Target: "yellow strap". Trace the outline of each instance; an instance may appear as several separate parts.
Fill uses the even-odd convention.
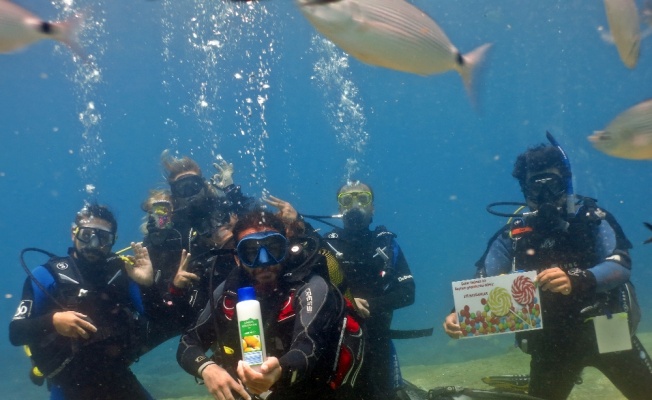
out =
[[[121,249],[115,252],[115,254],[119,254],[118,255],[127,251],[131,249],[131,246],[128,246],[128,247]]]

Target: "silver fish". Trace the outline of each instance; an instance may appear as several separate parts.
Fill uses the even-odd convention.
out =
[[[78,54],[81,54],[81,48],[77,42],[76,33],[82,19],[78,16],[74,16],[66,21],[56,22],[49,22],[45,21],[19,6],[7,0],[0,0],[0,53],[9,53],[20,49],[40,40],[47,39],[55,40],[65,44]]]
[[[620,58],[625,65],[629,68],[635,68],[639,57],[641,36],[640,33],[640,21],[638,11],[634,0],[604,0],[605,9],[610,31],[617,48]]]
[[[588,139],[593,145],[597,149],[609,155],[622,158],[640,160],[652,160],[652,99],[648,99],[630,108],[619,115],[602,131],[596,131]]]
[[[455,47],[437,23],[422,11],[404,0],[296,0],[300,10],[316,29],[330,40],[352,56],[365,63],[424,76],[454,70],[460,74],[468,92],[472,97],[473,70],[483,59],[491,44],[487,43],[464,55]]]

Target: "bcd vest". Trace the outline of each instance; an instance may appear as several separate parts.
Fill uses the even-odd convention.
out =
[[[72,310],[85,314],[98,329],[89,339],[72,339],[53,332],[40,342],[31,346],[32,359],[41,372],[48,378],[52,378],[65,368],[84,347],[109,343],[125,352],[134,351],[137,340],[136,334],[142,310],[137,286],[129,280],[123,268],[123,261],[117,257],[110,258],[104,267],[108,282],[103,285],[94,285],[83,278],[72,257],[56,257],[50,259],[34,276],[44,287],[53,286],[52,295],[61,306],[66,308],[63,310],[47,295],[38,288],[34,290],[35,296],[34,301],[35,311],[48,307],[59,311]]]

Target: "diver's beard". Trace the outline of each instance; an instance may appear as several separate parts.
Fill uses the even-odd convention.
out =
[[[278,277],[280,274],[282,269],[281,265],[275,265],[262,268],[254,268],[247,270],[254,282],[254,287],[257,293],[264,294],[272,294],[278,287]]]
[[[94,264],[98,264],[105,260],[107,256],[107,254],[98,249],[82,249],[77,251],[78,256],[83,262],[91,265]]]

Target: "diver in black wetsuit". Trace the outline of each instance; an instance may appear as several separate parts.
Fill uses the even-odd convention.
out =
[[[362,331],[354,316],[352,307],[347,308],[343,296],[327,281],[326,261],[315,246],[311,252],[294,240],[285,238],[286,227],[279,217],[261,210],[255,210],[241,218],[232,229],[238,243],[236,261],[238,266],[214,292],[214,299],[207,304],[194,327],[182,335],[177,354],[177,361],[187,372],[203,380],[209,392],[217,399],[231,399],[232,392],[248,399],[247,388],[255,395],[271,389],[272,393],[267,399],[347,399],[350,394],[347,387],[357,376],[362,356]],[[245,364],[238,362],[242,357],[235,306],[238,288],[253,286],[261,306],[268,357],[258,373]],[[343,328],[349,338],[358,335],[357,350],[352,353],[342,353],[338,347],[344,333]],[[218,351],[210,358],[205,355],[206,349],[216,345]]]
[[[652,361],[634,333],[640,315],[629,279],[631,274],[630,243],[613,216],[598,207],[595,200],[573,195],[570,165],[564,152],[549,134],[552,146],[542,145],[529,149],[518,157],[512,174],[519,182],[527,204],[533,213],[514,219],[519,225],[519,233],[509,227],[502,229],[490,241],[486,252],[477,264],[479,276],[494,276],[521,270],[538,272],[537,281],[541,290],[543,329],[519,334],[517,340],[521,348],[531,355],[529,394],[547,399],[566,399],[584,367],[591,366],[601,370],[628,399],[649,399],[652,393]],[[628,312],[632,350],[599,353],[592,317],[602,315],[609,316],[618,312]],[[456,338],[461,335],[457,314],[453,312],[445,319],[444,328],[448,335]]]
[[[214,166],[218,171],[210,181],[203,178],[199,165],[189,157],[173,157],[167,151],[162,154],[161,160],[171,191],[152,191],[142,207],[148,214],[144,244],[147,248],[156,273],[155,285],[144,293],[145,306],[151,318],[150,329],[143,351],[148,351],[164,341],[185,331],[194,322],[209,298],[209,285],[212,280],[214,287],[221,283],[235,266],[231,253],[221,255],[220,250],[234,247],[230,229],[238,216],[251,208],[254,200],[242,194],[239,186],[233,185],[233,166],[220,158]]]
[[[390,335],[393,311],[413,304],[415,297],[415,284],[406,259],[396,240],[396,235],[381,225],[372,230],[369,228],[373,218],[373,192],[369,186],[358,181],[347,183],[338,190],[337,197],[343,221],[343,229],[337,228],[325,236],[329,248],[336,256],[344,275],[344,285],[354,298],[358,311],[364,318],[368,336],[367,349],[361,382],[358,389],[366,399],[403,399],[407,396],[401,390],[403,385],[398,360]]]

